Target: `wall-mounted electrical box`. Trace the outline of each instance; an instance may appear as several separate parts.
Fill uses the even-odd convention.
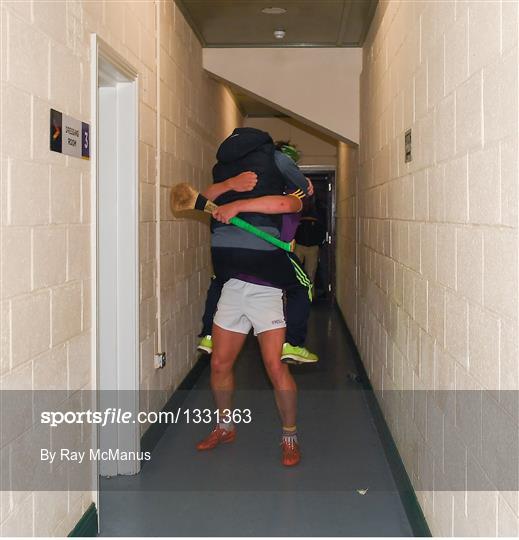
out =
[[[163,353],[159,353],[155,354],[154,361],[154,365],[155,369],[161,369],[165,367],[166,363],[166,352],[161,352]]]

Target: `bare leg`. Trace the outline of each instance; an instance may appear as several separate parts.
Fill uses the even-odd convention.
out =
[[[212,331],[213,349],[211,360],[211,386],[216,404],[221,413],[226,409],[231,409],[232,405],[232,396],[234,389],[234,377],[233,368],[234,364],[246,338],[246,334],[225,330],[215,324]]]
[[[296,384],[289,370],[288,366],[281,362],[281,354],[282,348],[285,338],[285,328],[267,331],[257,335],[260,346],[264,364],[270,379],[274,387],[276,403],[282,420],[283,426],[296,426],[297,401],[297,389]]]

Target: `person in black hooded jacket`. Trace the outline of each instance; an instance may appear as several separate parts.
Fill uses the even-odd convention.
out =
[[[309,279],[304,275],[297,258],[237,228],[212,219],[212,256],[215,275],[208,290],[199,350],[210,353],[212,349],[211,331],[213,318],[223,285],[227,280],[240,274],[252,276],[285,290],[287,299],[287,342],[283,348],[282,361],[301,363],[318,361],[318,357],[305,348],[307,322],[310,308],[309,289]],[[213,169],[214,184],[203,193],[220,205],[232,204],[237,201],[295,191],[302,197],[311,185],[292,159],[276,148],[269,134],[254,128],[237,128],[221,145],[217,154],[218,162]],[[241,213],[240,217],[275,236],[280,237],[282,222],[282,215],[255,213]]]

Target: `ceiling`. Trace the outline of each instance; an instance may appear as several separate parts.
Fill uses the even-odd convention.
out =
[[[175,0],[177,4],[198,36],[204,47],[358,47],[362,46],[374,13],[378,0]],[[269,7],[285,8],[286,13],[270,15],[262,13],[262,9]],[[277,29],[283,29],[287,33],[283,40],[274,39],[273,33]]]

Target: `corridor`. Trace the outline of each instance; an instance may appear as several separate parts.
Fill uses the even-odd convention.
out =
[[[271,389],[263,369],[256,340],[250,337],[238,360],[236,408],[252,408],[252,424],[238,426],[238,438],[232,445],[220,447],[211,452],[197,453],[194,444],[210,430],[210,425],[181,424],[170,426],[139,476],[103,479],[101,486],[100,519],[101,536],[413,536],[413,532],[403,506],[367,402],[367,394],[353,376],[358,368],[337,309],[325,302],[313,307],[308,341],[312,349],[319,352],[321,360],[317,365],[292,368],[299,387],[299,421],[303,458],[299,466],[291,470],[284,469],[279,462],[279,423]],[[209,370],[205,369],[200,379],[187,395],[182,407],[191,410],[213,406],[209,388]],[[368,490],[363,496],[357,490]]]
[[[0,537],[200,535],[204,536],[362,536],[519,537],[519,0],[0,0],[0,417]],[[254,338],[248,340],[237,367],[236,409],[251,409],[252,423],[239,425],[235,443],[201,454],[194,447],[215,424],[180,421],[163,429],[148,417],[179,404],[184,412],[213,408],[207,360],[196,362],[208,283],[215,272],[211,246],[255,250],[252,236],[226,243],[193,200],[180,212],[171,203],[179,187],[202,194],[219,182],[210,198],[216,205],[250,196],[234,175],[250,170],[260,177],[249,198],[285,191],[277,156],[305,187],[304,174],[315,184],[293,240],[298,253],[310,253],[307,271],[316,266],[314,304],[306,346],[322,358],[317,364],[292,367],[300,390],[297,425],[303,461],[291,470],[280,465],[280,421]],[[220,146],[241,128],[260,130],[265,140],[259,167],[255,149],[225,164]],[[248,218],[279,236],[279,219],[242,211],[235,217]],[[140,469],[140,453],[152,448],[152,459]],[[61,416],[63,422],[48,424],[49,414]],[[100,426],[93,414],[112,419]]]

